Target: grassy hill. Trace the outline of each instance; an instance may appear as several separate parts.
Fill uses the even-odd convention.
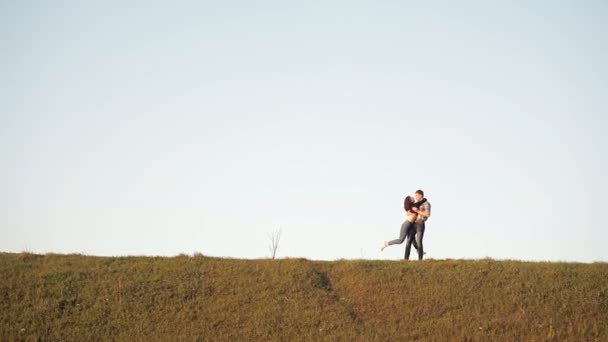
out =
[[[0,340],[88,340],[111,339],[135,341],[197,340],[208,341],[259,340],[303,341],[316,340],[371,341],[437,340],[476,341],[505,340],[608,341],[608,264],[540,263],[483,260],[475,261],[450,260],[442,261],[311,261],[303,259],[256,260],[225,259],[201,256],[155,257],[102,257],[75,255],[48,255],[0,253]]]

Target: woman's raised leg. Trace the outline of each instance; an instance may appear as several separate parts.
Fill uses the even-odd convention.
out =
[[[382,248],[380,249],[382,250],[385,248],[390,245],[403,243],[406,238],[409,228],[412,223],[407,220],[403,222],[401,226],[399,238],[389,241],[384,243]]]

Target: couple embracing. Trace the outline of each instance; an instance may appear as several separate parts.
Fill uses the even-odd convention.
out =
[[[418,253],[418,259],[422,261],[424,253],[423,242],[423,238],[425,230],[425,222],[431,215],[431,206],[427,199],[424,196],[424,192],[421,190],[417,190],[414,196],[416,201],[410,196],[406,196],[404,204],[404,208],[406,212],[406,219],[401,226],[400,235],[398,239],[384,242],[381,251],[390,245],[400,244],[406,241],[405,255],[405,259],[409,260],[410,253],[412,244]]]

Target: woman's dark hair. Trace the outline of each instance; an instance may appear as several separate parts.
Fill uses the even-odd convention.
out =
[[[414,202],[414,201],[411,196],[407,196],[404,201],[404,207],[405,211],[410,211],[413,206]]]

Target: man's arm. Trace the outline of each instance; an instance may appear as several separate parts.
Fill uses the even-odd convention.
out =
[[[430,204],[427,208],[427,206],[423,206],[423,210],[419,210],[418,208],[412,208],[412,210],[418,214],[427,218],[431,216]]]

